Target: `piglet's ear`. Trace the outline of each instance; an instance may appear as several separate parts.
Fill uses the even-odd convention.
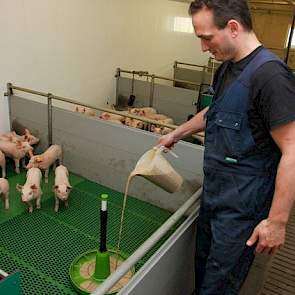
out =
[[[42,162],[42,158],[40,157],[36,157],[35,160],[37,163],[41,163]]]
[[[34,184],[32,185],[31,186],[32,191],[33,190],[37,190],[37,186]]]
[[[20,192],[22,191],[23,186],[19,184],[16,185],[16,190]]]

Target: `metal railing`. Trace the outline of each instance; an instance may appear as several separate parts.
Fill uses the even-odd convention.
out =
[[[213,68],[209,66],[203,65],[194,64],[190,63],[175,61],[174,64],[174,68],[178,68],[178,65],[183,65],[188,66],[195,67],[208,70],[212,70]]]
[[[198,202],[202,193],[202,186],[198,191],[189,198],[169,219],[147,240],[123,263],[91,294],[94,295],[103,295],[107,293],[113,286],[117,282],[152,248],[180,219],[187,211],[191,207]],[[199,204],[196,210],[199,211]]]
[[[170,78],[165,77],[153,74],[148,74],[147,72],[143,71],[134,71],[126,70],[119,68],[117,68],[115,76],[116,80],[117,78],[116,95],[116,101],[118,101],[119,91],[118,87],[119,83],[119,78],[121,77],[121,73],[136,75],[140,77],[145,77],[150,78],[150,85],[149,102],[149,106],[153,108],[154,100],[154,92],[156,80],[160,80],[169,81],[173,82],[173,86],[175,82],[184,83],[195,86],[197,90],[203,84],[190,81],[176,79]]]
[[[53,106],[52,104],[53,100],[74,104],[88,108],[103,112],[106,112],[126,117],[138,120],[150,124],[154,124],[154,125],[166,127],[171,129],[175,129],[179,126],[176,125],[161,123],[155,120],[149,119],[145,117],[141,116],[137,116],[130,113],[118,111],[108,108],[98,107],[90,104],[80,103],[80,101],[55,95],[51,93],[42,92],[14,85],[11,83],[7,83],[7,91],[4,95],[9,97],[14,94],[14,90],[40,96],[47,98],[47,102],[48,124],[48,145],[50,146],[52,143],[52,110]],[[192,136],[202,141],[204,137],[203,132]]]

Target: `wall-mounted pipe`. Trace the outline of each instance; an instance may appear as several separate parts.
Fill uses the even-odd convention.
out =
[[[202,187],[197,192],[188,199],[168,220],[147,240],[122,264],[118,267],[116,271],[109,276],[91,295],[103,295],[107,293],[113,286],[117,282],[149,251],[176,223],[185,213],[191,206],[197,202],[200,197],[202,192]]]
[[[289,57],[292,43],[293,36],[294,32],[295,18],[295,8],[293,11],[293,15],[292,24],[290,29],[290,33],[288,43],[286,56],[285,61],[286,64],[288,64]]]

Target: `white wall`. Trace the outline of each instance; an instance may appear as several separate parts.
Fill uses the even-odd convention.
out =
[[[173,61],[178,60],[193,63],[205,64],[209,56],[201,53],[198,39],[193,34],[179,33],[173,32],[173,21],[175,16],[187,16],[188,3],[182,3],[166,0],[32,0],[0,0],[0,35],[2,36],[0,62],[0,81],[1,93],[5,91],[7,81],[16,85],[77,99],[82,102],[98,106],[105,106],[106,102],[114,103],[115,89],[115,81],[114,76],[117,66],[125,69],[146,70],[152,73],[167,76],[172,76]],[[8,108],[0,95],[0,132],[8,129]]]

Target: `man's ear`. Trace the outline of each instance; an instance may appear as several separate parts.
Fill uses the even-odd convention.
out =
[[[228,21],[227,25],[230,31],[232,38],[236,38],[238,35],[239,31],[241,27],[241,24],[237,21],[233,19],[232,19]]]

